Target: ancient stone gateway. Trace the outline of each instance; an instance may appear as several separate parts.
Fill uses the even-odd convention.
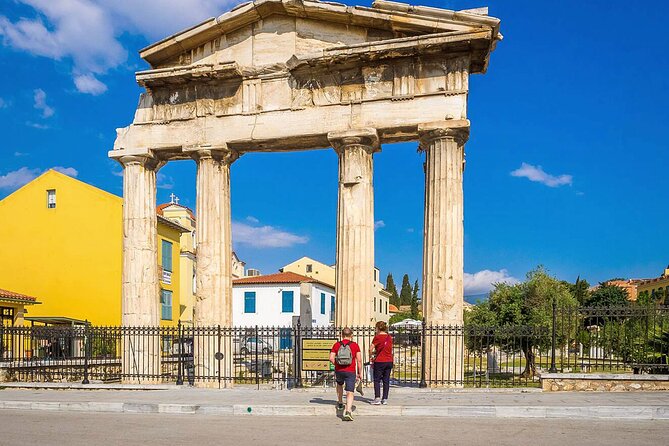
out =
[[[140,53],[152,69],[136,73],[137,82],[144,87],[132,125],[119,130],[111,156],[124,165],[124,218],[123,325],[158,325],[155,219],[156,172],[166,161],[193,158],[197,164],[197,297],[194,322],[200,326],[232,324],[230,173],[233,161],[246,152],[333,148],[339,156],[339,174],[336,267],[337,298],[336,321],[338,325],[371,325],[374,255],[373,156],[386,143],[419,140],[426,157],[423,277],[423,311],[428,324],[462,324],[463,274],[463,192],[464,145],[468,137],[467,103],[469,74],[486,72],[490,55],[500,37],[498,19],[486,16],[486,10],[453,11],[378,0],[369,8],[306,0],[255,0],[145,48]],[[447,371],[436,363],[429,365],[427,375],[436,380],[462,377],[461,365]],[[196,367],[213,368],[213,357],[196,357]],[[447,355],[461,355],[463,349],[436,346]],[[157,367],[155,360],[148,359],[139,366],[144,371]]]

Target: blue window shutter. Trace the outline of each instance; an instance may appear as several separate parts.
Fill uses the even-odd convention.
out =
[[[293,291],[282,291],[282,312],[287,313],[292,313],[294,310],[294,295]]]
[[[161,320],[172,320],[172,292],[168,290],[161,290],[160,302],[161,304]]]
[[[256,293],[254,292],[245,292],[244,295],[244,312],[247,313],[255,313],[256,311]]]
[[[162,240],[162,247],[161,258],[162,260],[161,265],[164,270],[172,272],[172,243],[166,240]]]
[[[325,315],[326,313],[326,298],[325,293],[321,293],[320,311],[322,315]]]

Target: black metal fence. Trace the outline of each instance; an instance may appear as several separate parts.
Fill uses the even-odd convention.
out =
[[[334,385],[334,373],[328,370],[305,371],[300,347],[303,339],[337,339],[341,329],[333,327],[189,327],[180,325],[176,327],[0,327],[0,379],[13,381],[154,382],[185,384],[208,381],[212,386],[241,385],[285,387]],[[669,308],[624,307],[620,308],[562,308],[553,310],[553,323],[543,326],[448,326],[422,325],[391,329],[394,363],[391,380],[395,385],[412,386],[448,385],[474,387],[539,386],[538,371],[668,373],[667,357],[669,353]],[[375,333],[373,327],[354,327],[354,338],[360,345],[366,363],[370,345]],[[365,380],[371,380],[369,367],[365,366]]]

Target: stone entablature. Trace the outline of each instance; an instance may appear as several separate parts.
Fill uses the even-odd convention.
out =
[[[415,140],[418,136],[418,126],[427,122],[467,119],[468,74],[486,71],[490,53],[500,38],[498,19],[468,12],[457,12],[378,1],[370,8],[355,7],[304,0],[257,0],[144,49],[141,54],[153,67],[149,70],[137,72],[137,82],[148,90],[142,96],[132,125],[120,130],[111,157],[155,151],[163,159],[188,158],[187,148],[227,148],[241,151],[314,149],[330,147],[327,133],[369,127],[376,129],[381,143]]]

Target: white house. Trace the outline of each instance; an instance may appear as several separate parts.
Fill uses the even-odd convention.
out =
[[[267,326],[290,327],[293,323],[293,316],[300,316],[300,320],[303,326],[328,326],[334,321],[335,303],[334,288],[316,279],[291,272],[280,272],[280,273],[247,277],[233,280],[233,324],[238,327]]]

